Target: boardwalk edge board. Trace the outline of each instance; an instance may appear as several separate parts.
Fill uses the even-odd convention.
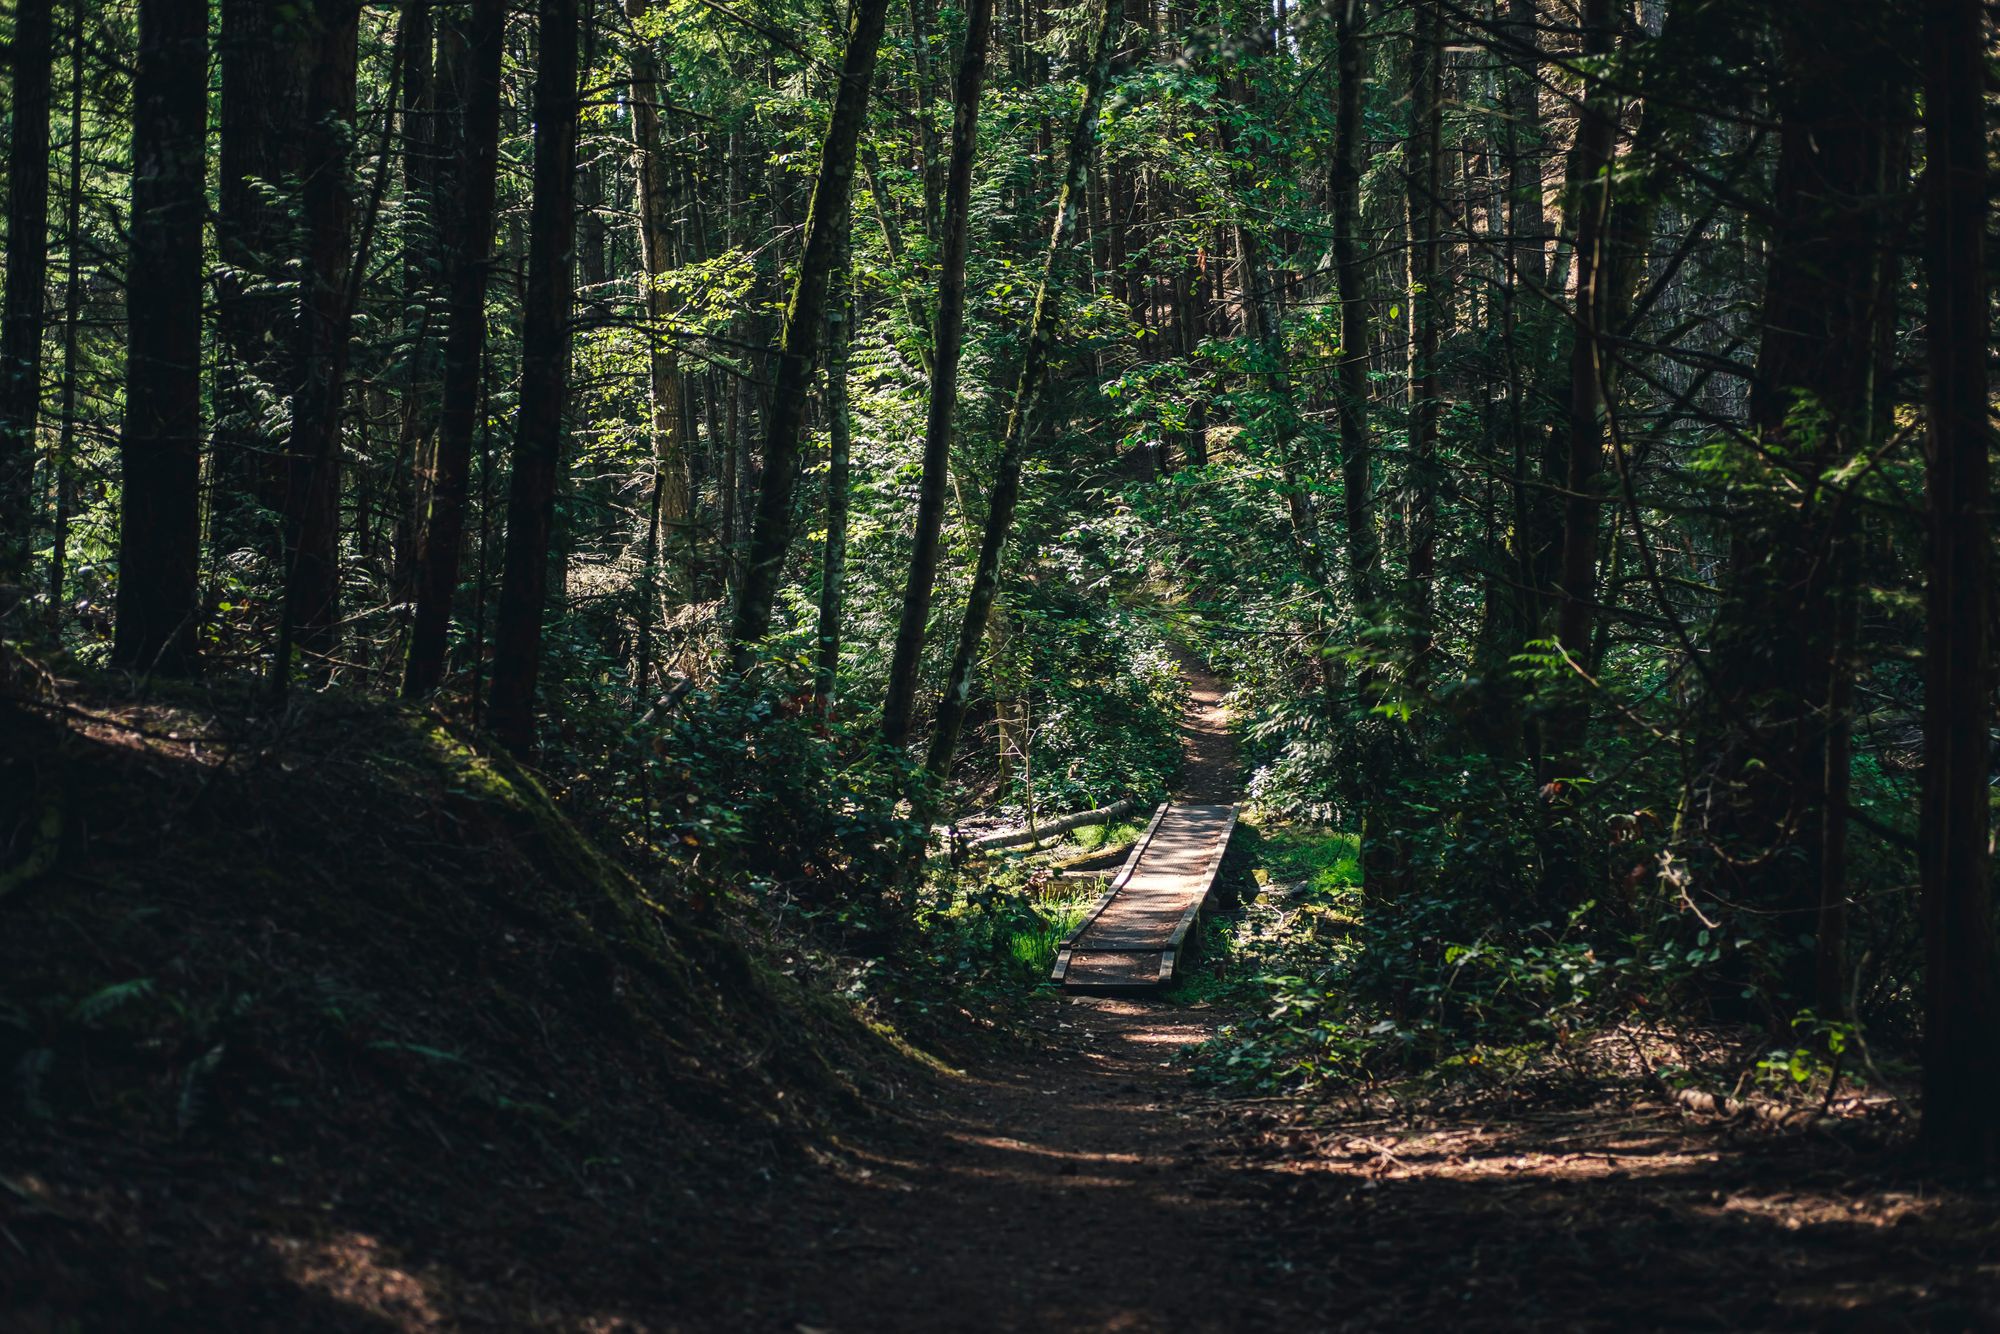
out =
[[[1173,802],[1160,802],[1160,809],[1152,813],[1152,821],[1134,843],[1122,866],[1084,917],[1056,949],[1056,964],[1048,976],[1049,982],[1062,982],[1070,970],[1070,956],[1083,934],[1092,927],[1130,880],[1147,848]]]

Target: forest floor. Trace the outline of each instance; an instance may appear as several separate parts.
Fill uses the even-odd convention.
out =
[[[639,958],[600,959],[616,932],[554,911],[614,892],[524,795],[442,794],[495,778],[393,713],[335,714],[298,749],[245,750],[232,764],[202,765],[184,720],[66,732],[68,782],[101,798],[86,859],[9,902],[0,929],[1,996],[0,1331],[658,1330],[907,1331],[1400,1330],[1439,1320],[1474,1329],[2000,1329],[2000,1194],[1926,1178],[1911,1165],[1891,1118],[1717,1116],[1680,1104],[1640,1077],[1496,1073],[1470,1092],[1413,1096],[1365,1090],[1341,1100],[1236,1096],[1200,1082],[1186,1055],[1240,1015],[1219,1002],[1036,996],[1020,1035],[952,1044],[957,1071],[932,1070],[797,1008],[747,1013],[726,953],[707,945],[687,957],[735,989],[696,1009]],[[1228,800],[1241,790],[1218,683],[1195,674],[1184,796]],[[358,824],[377,836],[341,847],[346,879],[316,874],[297,854]],[[812,1046],[853,1077],[856,1097],[841,1105],[791,1056]],[[214,855],[224,838],[246,850],[236,877]],[[816,1102],[826,1113],[784,1120],[767,1109]],[[159,979],[98,990],[104,978]]]
[[[1385,1116],[1284,1099],[1234,1097],[1199,1085],[1183,1057],[1234,1017],[1226,1008],[1149,1000],[1047,996],[1033,1010],[1040,1046],[994,1058],[946,1085],[935,1105],[859,1148],[833,1176],[779,1202],[754,1250],[724,1249],[696,1261],[708,1311],[696,1324],[798,1331],[931,1330],[1187,1331],[1405,1329],[1441,1322],[1476,1329],[2000,1329],[2000,1215],[1994,1194],[1942,1189],[1836,1125],[1799,1132],[1697,1114],[1652,1093],[1613,1086],[1555,1094]],[[1184,797],[1233,801],[1242,790],[1220,684],[1192,664]]]
[[[1402,1330],[1431,1326],[1519,1330],[1742,1329],[2000,1329],[2000,1224],[1991,1195],[1948,1190],[1833,1135],[1781,1133],[1689,1114],[1665,1102],[1608,1097],[1581,1105],[1347,1120],[1282,1100],[1234,1099],[1199,1088],[1176,1056],[1211,1034],[1225,1013],[1122,999],[1052,999],[1039,1010],[1047,1048],[973,1073],[900,1134],[859,1149],[839,1176],[783,1201],[753,1253],[736,1250],[702,1257],[703,1327],[793,1330]]]

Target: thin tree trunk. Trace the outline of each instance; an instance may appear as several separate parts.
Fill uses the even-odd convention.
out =
[[[1436,559],[1436,510],[1440,480],[1437,464],[1440,387],[1437,367],[1443,294],[1439,289],[1442,216],[1440,205],[1441,171],[1442,23],[1434,0],[1415,0],[1410,53],[1410,126],[1406,149],[1407,201],[1409,230],[1408,295],[1410,334],[1409,383],[1408,550],[1404,601],[1418,678],[1425,676],[1435,634],[1432,626]]]
[[[1924,16],[1926,271],[1928,298],[1927,604],[1923,786],[1919,841],[1926,954],[1922,1139],[1938,1160],[1987,1169],[2000,1159],[2000,1047],[2000,999],[1996,999],[1992,889],[1988,871],[1991,815],[1988,779],[1992,676],[1989,637],[1992,612],[1988,359],[1990,337],[1983,235],[1988,221],[1983,18],[1979,0],[1927,0]]]
[[[829,299],[827,341],[825,360],[829,452],[826,488],[826,529],[816,632],[814,697],[816,711],[823,717],[830,715],[834,706],[842,644],[851,472],[851,415],[848,380],[850,352],[855,309],[851,268],[851,225],[842,227],[842,243],[836,257]],[[844,205],[851,211],[851,194]]]
[[[1824,713],[1827,731],[1821,783],[1831,809],[1845,811],[1852,788],[1854,649],[1859,609],[1857,591],[1853,586],[1854,538],[1842,534],[1826,557],[1833,570],[1835,627],[1831,639],[1831,668]],[[1815,925],[1815,960],[1812,996],[1815,1010],[1824,1020],[1847,1018],[1846,953],[1848,913],[1847,886],[1847,819],[1829,815],[1820,825],[1818,912]]]
[[[194,666],[200,530],[199,479],[203,189],[207,92],[207,5],[196,0],[142,0],[133,99],[133,179],[127,288],[128,320],[125,420],[120,442],[122,477],[114,665],[140,671],[185,672]]]
[[[487,725],[516,755],[528,753],[534,740],[534,714],[568,382],[570,316],[574,300],[575,168],[579,113],[578,76],[579,0],[539,0],[539,59],[534,86],[535,147],[526,298],[523,311],[522,387],[507,508],[507,524]]]
[[[1534,289],[1546,283],[1548,229],[1543,194],[1538,69],[1536,0],[1507,0],[1506,29],[1516,51],[1510,56],[1506,79],[1506,126],[1513,140],[1509,161],[1509,201],[1508,226],[1513,264],[1520,279]]]
[[[901,229],[891,200],[887,194],[873,148],[863,143],[860,153],[887,259],[892,267],[900,267],[906,263]],[[921,283],[913,272],[899,284],[906,314],[912,328],[916,331],[914,351],[922,373],[928,379],[933,373],[932,349],[923,342],[931,322],[926,313],[920,293]]]
[[[825,323],[825,305],[831,266],[852,210],[841,202],[850,196],[858,140],[862,131],[888,0],[855,0],[850,16],[839,86],[822,151],[796,279],[774,353],[775,375],[765,423],[764,477],[758,493],[747,563],[733,621],[734,660],[739,670],[748,666],[755,647],[767,634],[793,527],[793,500],[799,468],[805,403]]]
[[[1332,194],[1335,269],[1340,303],[1341,354],[1336,368],[1349,584],[1354,603],[1365,609],[1378,593],[1381,551],[1374,512],[1372,451],[1367,418],[1369,337],[1365,266],[1361,251],[1360,168],[1363,132],[1361,98],[1365,67],[1365,20],[1361,0],[1340,0],[1335,9],[1337,56],[1336,115]]]
[[[445,93],[453,102],[459,129],[443,249],[449,269],[441,416],[428,487],[429,503],[417,553],[416,610],[402,688],[405,697],[417,697],[435,690],[443,679],[452,606],[461,564],[472,449],[478,420],[486,336],[485,299],[494,234],[494,209],[506,0],[473,0],[469,21],[453,14],[445,28]]]
[[[661,146],[660,107],[663,98],[650,39],[635,34],[632,40],[631,68],[633,140],[638,159],[637,181],[639,226],[648,321],[648,380],[653,458],[657,481],[658,527],[666,542],[678,592],[692,589],[694,551],[689,526],[688,446],[683,432],[682,383],[676,350],[660,329],[668,313],[663,278],[672,268],[672,196],[666,156]],[[626,15],[635,20],[646,14],[651,0],[625,0]]]
[[[1112,38],[1122,17],[1123,0],[1105,0],[1086,66],[1083,101],[1067,147],[1065,170],[1006,427],[972,585],[944,695],[940,701],[926,764],[933,777],[943,777],[955,753],[969,701],[972,676],[998,587],[1000,565],[1019,497],[1022,468],[1057,331],[1057,277],[1082,203],[1111,56]]]
[[[18,0],[11,46],[12,124],[9,144],[5,295],[0,312],[0,583],[25,584],[33,550],[33,477],[40,392],[45,306],[49,164],[49,124],[53,43],[52,0]]]
[[[426,492],[432,470],[428,456],[437,420],[437,339],[431,316],[432,298],[438,282],[439,230],[439,170],[442,149],[436,90],[436,32],[431,0],[409,0],[399,33],[404,73],[401,124],[404,171],[404,212],[401,238],[404,364],[398,410],[393,485],[394,503],[390,575],[392,600],[403,604],[414,595],[416,546],[428,503]]]
[[[59,628],[65,589],[69,528],[75,492],[74,471],[79,343],[81,316],[81,250],[80,213],[83,185],[84,5],[78,0],[72,0],[71,93],[69,113],[68,184],[65,203],[66,260],[60,430],[54,465],[56,497],[52,551],[49,575],[50,624]]]
[[[1604,371],[1601,340],[1609,331],[1609,295],[1614,286],[1605,247],[1611,210],[1611,172],[1618,125],[1617,108],[1601,77],[1589,76],[1577,130],[1573,176],[1580,194],[1575,203],[1576,228],[1573,264],[1576,276],[1575,326],[1572,337],[1557,629],[1557,640],[1572,659],[1587,667],[1597,592],[1597,560],[1601,504],[1597,492],[1604,451]],[[1589,723],[1583,707],[1568,709],[1552,720],[1545,762],[1573,771]],[[1584,0],[1582,13],[1584,54],[1598,63],[1612,51],[1612,0]]]
[[[915,94],[917,103],[917,142],[926,234],[936,237],[941,228],[940,153],[936,126],[930,118],[937,84],[932,56],[933,34],[926,21],[933,0],[910,0],[908,10],[911,26],[911,44]]]
[[[947,178],[937,319],[932,340],[932,370],[913,549],[893,654],[882,721],[882,740],[892,746],[906,745],[914,709],[940,551],[963,332],[966,257],[970,224],[972,167],[977,145],[979,103],[984,82],[993,0],[972,0],[955,88],[951,154]]]

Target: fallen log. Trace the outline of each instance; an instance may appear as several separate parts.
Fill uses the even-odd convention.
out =
[[[1005,831],[968,840],[964,846],[971,852],[982,852],[1019,845],[1062,834],[1084,825],[1109,823],[1139,808],[1140,802],[1136,796],[1129,796],[1107,806],[1037,823],[1031,828]]]

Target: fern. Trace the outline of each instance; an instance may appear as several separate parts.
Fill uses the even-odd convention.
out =
[[[219,1066],[225,1054],[225,1044],[218,1043],[190,1065],[184,1075],[176,1109],[176,1132],[183,1135],[197,1122],[206,1108],[207,1101],[203,1092],[204,1084]]]
[[[95,1023],[131,1002],[151,997],[157,989],[152,978],[138,978],[108,986],[78,1002],[71,1013],[75,1019],[86,1024]]]

